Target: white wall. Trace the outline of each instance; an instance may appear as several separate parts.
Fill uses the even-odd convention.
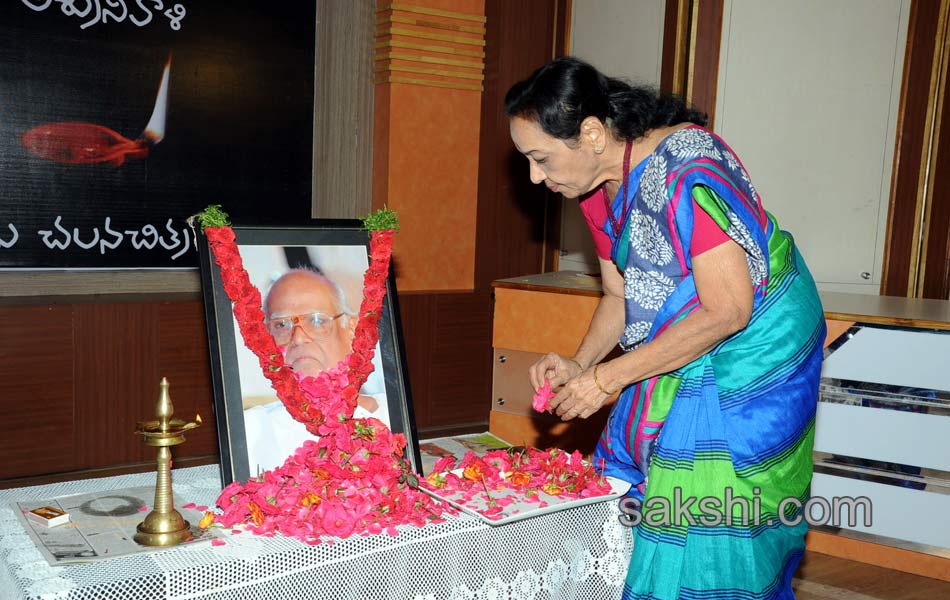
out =
[[[742,158],[768,210],[777,216],[782,228],[791,231],[822,290],[878,293],[881,280],[884,242],[909,8],[909,0],[725,0],[715,128]],[[639,83],[659,85],[665,4],[664,0],[575,0],[573,5],[571,51],[608,74],[622,76]],[[597,261],[588,230],[575,200],[563,201],[560,270],[597,271]]]
[[[879,289],[909,6],[908,0],[725,0],[715,128],[737,152],[747,168],[767,210],[775,214],[782,228],[791,231],[822,290],[877,294]]]
[[[635,83],[659,86],[661,69],[665,0],[574,0],[572,11],[571,40],[571,53],[591,63],[607,75],[625,78]],[[560,269],[598,273],[599,267],[591,236],[576,201],[564,199],[562,203],[562,223]]]

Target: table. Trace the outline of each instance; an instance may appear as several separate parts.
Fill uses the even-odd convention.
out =
[[[632,548],[632,531],[619,524],[617,501],[595,503],[494,528],[465,514],[420,528],[401,526],[398,535],[358,536],[310,546],[290,537],[257,537],[247,532],[225,537],[226,545],[214,547],[209,542],[94,563],[49,567],[17,519],[9,502],[154,484],[154,474],[138,474],[21,488],[0,490],[0,599],[90,599],[103,600],[284,598],[457,600],[468,599],[520,599],[619,598]],[[192,502],[212,506],[222,486],[216,465],[173,470],[176,504]]]

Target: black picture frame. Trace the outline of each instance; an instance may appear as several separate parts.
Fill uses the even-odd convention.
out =
[[[214,263],[207,237],[198,235],[200,272],[209,345],[215,416],[223,486],[235,481],[245,481],[258,474],[251,469],[245,419],[245,397],[242,392],[242,376],[251,369],[239,369],[239,354],[247,351],[235,325],[231,302],[224,289],[219,266]],[[368,265],[370,237],[359,220],[313,220],[310,225],[288,227],[232,226],[240,253],[283,251],[286,263],[273,265],[272,275],[295,268],[313,268],[325,272],[327,265],[306,265],[315,253],[329,249],[350,256],[361,256]],[[394,274],[390,269],[379,325],[379,341],[377,349],[385,392],[386,418],[381,418],[393,432],[404,434],[407,444],[405,454],[413,470],[418,473],[423,470],[408,379]],[[358,311],[360,303],[347,300],[354,312]],[[358,285],[361,294],[363,273],[359,272]],[[245,260],[245,268],[251,274],[253,267]],[[261,289],[262,298],[268,290]]]

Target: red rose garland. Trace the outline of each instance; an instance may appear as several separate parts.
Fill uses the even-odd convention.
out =
[[[265,326],[260,292],[250,281],[237,247],[233,230],[229,226],[205,227],[204,232],[209,241],[209,246],[220,269],[223,286],[228,296],[232,301],[234,314],[246,346],[257,356],[264,375],[270,380],[279,398],[293,417],[307,426],[308,430],[314,433],[317,427],[324,422],[325,416],[300,389],[295,375],[284,363],[282,354]]]
[[[333,394],[324,387],[330,382],[318,377],[316,383],[311,381],[306,394],[300,387],[296,376],[284,363],[282,354],[265,326],[260,292],[250,281],[237,247],[233,230],[227,225],[205,226],[204,232],[208,239],[216,263],[219,267],[225,291],[234,304],[233,310],[242,336],[248,348],[257,356],[265,377],[270,380],[279,398],[293,417],[304,424],[311,433],[317,434],[327,415],[318,407]],[[351,353],[347,359],[347,382],[342,391],[343,412],[334,414],[350,418],[355,410],[359,391],[373,370],[372,360],[378,340],[378,325],[381,314],[393,243],[394,228],[371,230],[369,266],[364,276],[364,296],[360,309]]]
[[[364,277],[364,296],[359,312],[359,319],[356,325],[352,351],[348,359],[349,382],[343,393],[343,398],[347,405],[348,412],[347,416],[351,416],[355,408],[359,391],[373,370],[372,360],[378,339],[378,326],[382,309],[382,303],[386,293],[386,282],[388,275],[393,242],[394,228],[371,231],[370,248],[370,262]]]

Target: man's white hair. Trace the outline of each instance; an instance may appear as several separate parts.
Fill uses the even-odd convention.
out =
[[[268,311],[268,306],[270,295],[274,288],[279,282],[292,275],[296,275],[301,274],[313,277],[323,282],[329,286],[333,292],[333,296],[337,311],[344,314],[340,319],[343,327],[347,326],[350,318],[357,314],[352,310],[348,304],[344,293],[341,287],[334,281],[321,272],[317,271],[313,269],[300,267],[288,271],[271,283],[263,302],[263,306],[266,318]]]

